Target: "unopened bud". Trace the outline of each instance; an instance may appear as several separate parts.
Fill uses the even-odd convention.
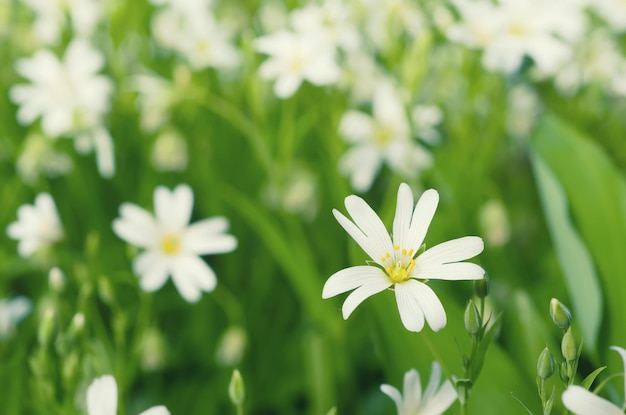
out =
[[[74,334],[78,334],[78,333],[82,332],[83,329],[85,324],[85,317],[83,313],[80,312],[75,314],[72,320],[71,325],[70,331]]]
[[[541,353],[538,360],[537,365],[537,372],[539,377],[543,379],[549,379],[553,374],[555,369],[554,364],[555,366],[555,361],[548,348],[546,347]]]
[[[334,407],[330,409],[326,415],[337,415],[337,411],[336,407]]]
[[[562,361],[560,365],[559,376],[560,378],[563,383],[568,384],[569,380],[569,371],[567,363],[568,362]]]
[[[480,331],[481,327],[481,320],[479,312],[476,306],[472,300],[469,300],[468,304],[465,310],[464,317],[465,329],[470,335],[474,335]]]
[[[556,298],[552,298],[550,302],[550,313],[552,320],[557,327],[564,330],[568,329],[570,326],[572,317],[569,309],[565,306],[558,300]]]
[[[61,292],[65,285],[65,277],[62,271],[58,267],[54,267],[50,269],[48,277],[49,284],[50,290],[57,292]]]
[[[480,298],[484,298],[489,294],[490,290],[490,279],[487,273],[486,272],[484,276],[482,279],[474,281],[474,289],[476,293],[476,295]]]
[[[50,308],[46,308],[42,315],[41,322],[38,328],[38,339],[39,343],[43,346],[47,345],[51,338],[54,327],[54,322],[55,314],[54,310],[51,306]]]
[[[575,361],[578,355],[577,346],[572,333],[571,326],[566,332],[563,337],[561,344],[561,349],[563,357],[568,361]]]
[[[243,380],[241,375],[239,371],[235,369],[231,378],[229,385],[228,391],[230,400],[236,406],[242,406],[245,399],[245,389]]]

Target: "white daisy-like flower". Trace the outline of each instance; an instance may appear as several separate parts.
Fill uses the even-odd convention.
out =
[[[112,375],[105,375],[98,378],[94,379],[88,388],[87,393],[87,411],[88,415],[117,415],[117,407],[118,391],[115,379]],[[139,415],[170,415],[169,409],[161,405],[152,407],[140,413]]]
[[[409,331],[420,332],[426,321],[434,332],[446,326],[446,314],[441,302],[434,292],[426,283],[430,279],[451,280],[475,280],[483,278],[485,271],[478,265],[462,261],[480,254],[484,247],[482,239],[475,236],[469,236],[441,243],[421,253],[423,241],[438,204],[439,196],[436,190],[426,190],[414,207],[413,195],[409,186],[403,183],[399,186],[395,217],[393,223],[393,238],[389,235],[382,221],[363,199],[355,195],[348,196],[344,202],[352,221],[335,209],[333,213],[340,224],[355,241],[371,258],[367,265],[350,267],[339,271],[332,275],[324,285],[322,297],[327,298],[349,291],[354,290],[345,300],[342,310],[344,319],[348,318],[358,305],[367,298],[388,288],[393,287],[402,323]]]
[[[18,241],[18,252],[20,256],[27,257],[31,255],[41,248],[44,248],[60,240],[63,236],[63,232],[61,224],[53,198],[47,193],[41,193],[36,196],[35,201],[33,205],[23,205],[18,208],[17,213],[18,221],[10,223],[6,230],[9,237]]]
[[[623,415],[625,410],[608,400],[604,399],[584,388],[576,385],[571,385],[562,393],[562,400],[565,407],[576,415]],[[622,359],[626,369],[626,350],[617,346],[612,346],[611,349],[617,351]],[[626,382],[625,380],[624,395],[626,398]]]
[[[232,252],[238,244],[235,236],[225,233],[228,227],[228,220],[223,217],[214,217],[202,220],[193,224],[189,224],[193,206],[193,193],[189,185],[178,185],[173,191],[161,186],[157,187],[154,192],[155,217],[137,205],[125,203],[120,206],[120,217],[114,220],[113,229],[117,236],[132,244],[145,249],[145,251],[136,256],[133,262],[133,270],[140,278],[139,285],[144,290],[150,292],[160,289],[165,283],[170,275],[174,284],[181,295],[187,302],[198,302],[202,292],[212,292],[218,282],[214,272],[199,256],[204,255]]]
[[[430,378],[426,389],[422,395],[421,383],[418,371],[414,369],[407,371],[404,376],[403,385],[403,393],[394,387],[386,384],[381,385],[381,391],[391,398],[395,403],[398,411],[398,415],[440,415],[453,404],[457,398],[457,394],[451,382],[447,380],[440,385],[442,370],[438,362],[434,361],[432,365]]]
[[[31,302],[27,297],[21,296],[10,298],[0,299],[0,340],[10,336],[18,323],[30,313],[32,306]]]
[[[336,61],[336,47],[314,33],[297,33],[286,30],[282,30],[273,34],[261,37],[256,40],[256,51],[270,56],[259,68],[259,75],[265,79],[275,79],[274,92],[276,96],[283,99],[292,96],[298,89],[304,80],[308,81],[317,86],[330,85],[338,81],[341,74],[341,70]]]
[[[354,110],[349,110],[343,115],[338,127],[339,133],[347,143],[352,145],[339,160],[339,169],[342,174],[349,177],[352,188],[359,192],[367,191],[371,186],[384,161],[396,173],[406,178],[415,178],[423,170],[432,166],[432,155],[412,139],[410,125],[400,95],[389,81],[381,80],[376,84],[373,97],[373,115]]]
[[[99,0],[25,0],[24,3],[29,6],[36,16],[33,27],[36,37],[42,42],[46,44],[57,44],[61,38],[63,31],[67,25],[68,21],[71,21],[71,28],[74,35],[82,37],[87,37],[91,35],[99,22],[101,21],[104,15],[102,4]]]

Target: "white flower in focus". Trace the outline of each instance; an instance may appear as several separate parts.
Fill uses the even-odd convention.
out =
[[[87,393],[87,411],[88,415],[117,415],[117,405],[118,393],[116,381],[112,375],[105,375],[98,378],[94,379],[88,388]],[[165,406],[154,406],[140,413],[139,415],[171,415]]]
[[[624,415],[623,409],[611,402],[601,397],[580,386],[574,385],[570,385],[562,394],[563,405],[570,411],[576,415]],[[617,346],[612,346],[611,349],[617,351],[622,359],[626,369],[626,350]],[[626,398],[626,382],[625,380],[624,395]]]
[[[18,241],[18,252],[20,256],[27,257],[31,255],[41,248],[44,248],[60,240],[63,236],[63,232],[54,201],[48,193],[41,193],[36,196],[35,201],[33,205],[23,205],[18,208],[17,213],[18,221],[10,223],[6,230],[9,237]]]
[[[317,86],[330,85],[338,81],[342,71],[337,64],[335,57],[336,48],[314,35],[309,35],[282,30],[273,34],[261,37],[256,40],[256,51],[270,56],[259,67],[259,75],[265,79],[275,79],[274,92],[278,98],[287,98],[293,95],[305,80]]]
[[[339,168],[342,174],[350,177],[351,185],[358,192],[368,191],[383,162],[387,163],[392,170],[403,177],[414,178],[418,176],[421,171],[432,166],[432,157],[428,152],[412,140],[410,127],[403,104],[397,92],[388,81],[380,81],[375,88],[373,100],[373,116],[354,110],[350,110],[343,115],[339,125],[339,133],[347,143],[352,145],[341,158],[339,162]]]
[[[198,256],[230,252],[236,248],[237,242],[235,236],[225,233],[228,227],[228,220],[223,217],[214,217],[202,220],[193,224],[189,224],[193,206],[193,193],[188,185],[179,185],[173,191],[161,186],[157,187],[154,192],[155,217],[137,205],[125,203],[120,206],[120,217],[114,220],[113,229],[119,238],[146,250],[135,257],[132,270],[140,277],[139,285],[144,290],[150,292],[160,289],[165,283],[170,275],[174,284],[181,295],[187,302],[197,302],[200,298],[202,291],[207,292],[214,290],[217,280],[214,271]]]
[[[18,323],[30,313],[32,306],[31,302],[27,297],[21,296],[10,298],[0,299],[0,339],[8,338],[12,333]]]
[[[426,321],[434,332],[446,326],[446,314],[440,300],[426,282],[431,279],[450,280],[475,280],[483,278],[485,272],[479,265],[462,261],[478,255],[484,248],[482,239],[475,236],[468,236],[439,244],[421,253],[425,236],[436,209],[439,198],[437,191],[432,189],[425,191],[414,207],[412,190],[404,183],[399,186],[392,238],[379,217],[363,199],[355,195],[347,196],[344,203],[352,221],[335,209],[333,214],[343,228],[370,257],[369,265],[351,267],[337,272],[328,279],[323,289],[322,298],[329,298],[348,291],[353,291],[346,299],[342,308],[343,316],[346,320],[360,303],[369,297],[393,286],[402,323],[409,331],[420,332]]]
[[[69,17],[73,34],[78,37],[87,37],[92,34],[99,21],[101,21],[104,15],[101,2],[97,0],[25,0],[24,3],[29,6],[36,16],[33,28],[36,36],[39,40],[45,44],[57,44],[61,38],[62,33],[67,23]]]
[[[398,415],[442,415],[452,404],[457,398],[457,394],[451,382],[447,380],[440,386],[442,371],[441,366],[435,361],[432,365],[430,378],[426,389],[422,395],[421,383],[418,371],[414,369],[407,371],[404,376],[402,393],[393,386],[385,384],[381,385],[381,391],[391,398],[395,403],[398,411]]]

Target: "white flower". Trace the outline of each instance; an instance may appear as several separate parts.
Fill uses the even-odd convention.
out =
[[[261,53],[269,55],[268,59],[262,63],[259,69],[260,76],[265,79],[275,79],[274,92],[278,98],[287,98],[294,94],[300,86],[302,82],[306,80],[317,86],[330,85],[338,81],[341,74],[341,71],[335,60],[336,48],[321,38],[317,37],[315,33],[309,34],[296,33],[286,30],[282,30],[273,34],[261,37],[256,40],[256,50]]]
[[[17,213],[18,221],[10,223],[7,229],[7,233],[10,238],[18,240],[18,252],[20,256],[25,257],[32,255],[35,251],[48,246],[60,240],[63,236],[63,232],[54,201],[48,193],[41,193],[36,196],[34,205],[23,205],[18,208]]]
[[[117,405],[118,393],[116,381],[112,375],[105,375],[98,378],[94,379],[88,388],[87,393],[87,411],[88,415],[117,415]],[[140,413],[139,415],[171,415],[165,406],[154,406]]]
[[[228,220],[223,217],[213,217],[189,225],[193,204],[193,193],[188,185],[180,185],[170,192],[167,188],[160,186],[154,190],[154,205],[156,214],[154,218],[145,210],[134,204],[125,203],[120,206],[120,217],[113,221],[113,230],[119,237],[132,244],[145,249],[145,251],[136,256],[133,262],[133,270],[140,278],[140,285],[142,289],[149,292],[156,291],[164,285],[170,274],[174,284],[181,295],[187,302],[198,302],[202,291],[209,292],[215,288],[217,281],[214,271],[198,256],[230,252],[237,247],[236,237],[225,233],[228,227]]]
[[[66,154],[59,152],[54,149],[51,141],[39,134],[33,134],[26,137],[23,145],[23,149],[16,163],[17,172],[25,183],[31,185],[35,184],[38,180],[39,176],[43,174],[48,177],[56,177],[64,175],[72,169],[73,165],[72,159]]]
[[[439,385],[442,373],[441,367],[437,361],[432,363],[431,376],[423,396],[421,383],[418,371],[414,369],[407,371],[404,376],[403,387],[403,393],[394,387],[386,384],[381,385],[381,391],[393,399],[397,407],[398,415],[441,415],[444,411],[450,407],[457,397],[457,393],[449,380],[446,380],[441,386]]]
[[[399,186],[395,217],[393,223],[393,239],[389,234],[381,220],[366,202],[356,195],[350,195],[344,201],[352,221],[335,209],[333,213],[340,224],[357,243],[371,258],[367,265],[352,267],[338,271],[329,278],[323,289],[322,298],[328,298],[349,291],[354,290],[345,300],[342,310],[344,319],[348,318],[358,305],[367,298],[390,287],[394,289],[401,320],[408,330],[416,332],[422,331],[425,320],[435,332],[446,326],[446,314],[440,300],[426,282],[431,279],[450,280],[474,280],[483,278],[484,270],[476,264],[459,261],[474,257],[482,251],[484,246],[481,237],[469,236],[442,243],[420,253],[425,236],[436,209],[439,197],[434,189],[425,191],[414,208],[412,190],[404,183]]]
[[[604,399],[580,386],[574,385],[570,385],[563,393],[562,400],[565,407],[576,415],[624,415],[623,409],[608,400]],[[612,346],[611,349],[617,351],[622,359],[626,369],[626,350],[617,346]],[[626,382],[625,380],[624,395],[626,398]]]
[[[380,81],[375,87],[373,99],[373,116],[354,110],[350,110],[343,115],[339,125],[339,133],[352,147],[346,151],[339,162],[339,168],[342,174],[350,177],[351,185],[358,192],[368,191],[383,162],[386,162],[393,171],[407,178],[415,178],[423,170],[432,165],[432,157],[428,152],[412,140],[410,126],[400,96],[389,81]]]
[[[27,298],[23,296],[17,296],[19,297],[0,299],[0,339],[4,339],[11,335],[17,323],[18,323],[30,313],[32,306],[31,301]]]
[[[187,145],[185,140],[178,132],[171,130],[160,133],[153,146],[151,153],[151,158],[152,164],[158,171],[181,171],[186,169],[188,162],[188,158]]]

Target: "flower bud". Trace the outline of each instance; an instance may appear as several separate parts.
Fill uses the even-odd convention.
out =
[[[48,307],[50,308],[46,308],[42,315],[41,322],[38,328],[38,335],[37,333],[39,343],[43,346],[47,345],[53,334],[54,326],[55,313],[53,307]]]
[[[560,365],[559,376],[561,380],[564,384],[568,384],[569,380],[569,371],[567,363],[568,362],[562,361]]]
[[[236,406],[242,406],[245,399],[245,389],[243,380],[241,374],[236,368],[233,372],[229,385],[228,391],[230,400]]]
[[[572,333],[571,326],[566,332],[563,337],[561,344],[561,349],[563,357],[568,361],[574,361],[578,357],[577,346]]]
[[[50,289],[55,292],[61,292],[65,285],[65,277],[62,271],[58,267],[54,267],[50,269],[48,276],[48,280]]]
[[[79,312],[73,316],[70,328],[71,333],[76,335],[82,332],[84,328],[85,322],[85,317],[83,313]]]
[[[480,331],[481,327],[481,320],[479,312],[476,306],[472,300],[469,300],[467,306],[465,310],[464,317],[465,329],[470,335],[474,335]]]
[[[568,308],[555,298],[552,298],[550,302],[550,313],[552,320],[556,326],[561,329],[565,330],[569,328],[571,323],[571,314]]]
[[[553,357],[546,346],[541,353],[538,360],[537,365],[537,372],[539,377],[545,380],[549,378],[553,375],[555,368],[555,362]]]
[[[486,272],[484,276],[482,279],[474,281],[474,289],[476,293],[476,295],[480,298],[484,298],[489,294],[490,290],[490,279],[487,273]]]

